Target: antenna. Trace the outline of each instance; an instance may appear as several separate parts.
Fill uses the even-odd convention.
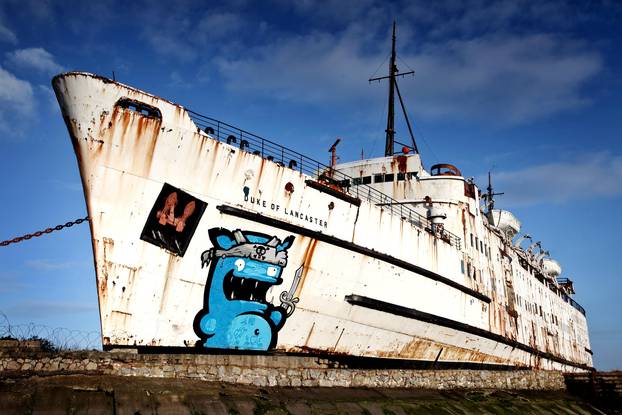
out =
[[[493,190],[491,178],[491,173],[489,170],[488,175],[488,183],[487,192],[482,198],[486,200],[486,208],[488,213],[490,213],[494,208],[494,196],[503,195],[504,193],[505,192],[498,193],[494,193]]]
[[[394,124],[395,116],[394,112],[395,90],[397,90],[401,106],[406,120],[413,144],[414,151],[418,153],[418,151],[410,123],[408,119],[402,98],[397,85],[396,77],[400,76],[404,76],[412,74],[414,75],[414,71],[400,73],[396,65],[396,23],[394,19],[393,25],[392,38],[392,49],[389,67],[389,75],[375,78],[370,78],[369,82],[389,79],[389,98],[387,120],[385,150],[385,156],[392,156],[394,153],[395,131]]]

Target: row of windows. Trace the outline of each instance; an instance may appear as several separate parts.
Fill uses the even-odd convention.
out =
[[[372,176],[366,176],[355,178],[353,178],[352,183],[353,185],[370,184],[372,183],[372,177],[374,183],[378,183],[398,181],[410,180],[417,177],[418,172],[409,172],[407,173],[396,173],[398,174],[391,173],[387,173],[375,174]]]
[[[522,298],[519,294],[515,294],[517,304],[533,314],[537,316],[543,317],[546,322],[548,322],[547,316],[549,316],[548,312],[543,312],[541,305],[527,301],[522,302]],[[552,322],[557,325],[559,324],[556,316],[551,313],[550,316]]]
[[[471,247],[473,247],[477,250],[479,244],[479,249],[481,253],[483,253],[486,257],[491,258],[491,251],[490,247],[486,244],[484,244],[482,240],[479,240],[479,238],[471,233],[470,235],[470,239]]]
[[[523,298],[519,295],[515,293],[515,300],[518,305],[529,311],[533,314],[537,316],[543,317],[546,322],[548,322],[548,315],[551,319],[551,322],[557,325],[559,324],[557,317],[555,315],[544,312],[541,306],[535,303],[531,303],[527,301],[523,301]],[[471,279],[477,280],[477,276],[479,271],[480,281],[482,278],[482,271],[477,269],[469,263],[466,263],[466,270],[465,267],[465,261],[461,259],[461,272]],[[493,286],[493,291],[495,288],[494,279],[491,279]]]

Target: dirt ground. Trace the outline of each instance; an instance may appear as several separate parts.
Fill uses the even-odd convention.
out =
[[[563,392],[514,392],[482,390],[478,391],[437,391],[394,389],[330,388],[265,388],[188,380],[86,375],[60,375],[52,376],[0,377],[0,414],[115,414],[145,415],[149,414],[280,415],[334,414],[387,415],[428,414],[433,415],[456,414],[603,414],[587,402]]]

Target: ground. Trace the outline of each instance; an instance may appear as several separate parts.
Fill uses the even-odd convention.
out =
[[[319,388],[264,388],[190,380],[92,375],[73,375],[0,377],[0,414],[141,414],[243,415],[328,414],[388,415],[427,414],[433,415],[456,414],[603,414],[585,401],[564,392],[515,392],[480,390],[431,391],[407,389]]]

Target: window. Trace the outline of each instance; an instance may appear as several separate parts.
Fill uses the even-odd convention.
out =
[[[385,182],[393,182],[394,180],[394,174],[385,174],[384,179]]]
[[[461,260],[461,273],[464,274],[465,270],[465,265],[464,260]]]
[[[374,177],[374,183],[382,183],[384,181],[383,178],[383,174],[375,174]]]
[[[472,233],[470,235],[470,239],[471,245],[473,248],[474,242],[474,238]]]
[[[362,177],[362,184],[367,185],[365,184],[370,184],[371,182],[371,176],[364,176],[366,177]]]
[[[397,181],[404,181],[405,179],[405,173],[398,173],[397,176]]]
[[[148,104],[125,97],[118,99],[115,105],[116,106],[132,111],[144,116],[158,119],[162,119],[161,113],[159,109]]]
[[[483,243],[484,242],[480,241],[480,252],[482,253],[484,252],[483,247]]]
[[[353,178],[352,183],[355,186],[362,184],[362,178]]]

